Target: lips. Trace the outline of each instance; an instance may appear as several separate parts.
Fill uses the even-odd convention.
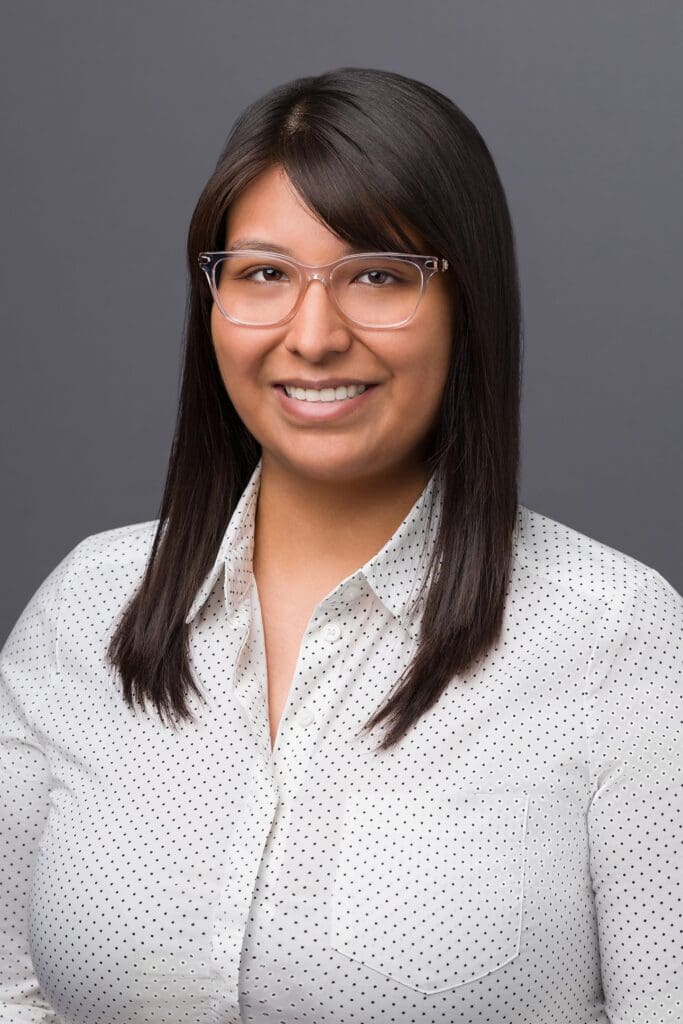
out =
[[[323,382],[315,385],[310,383],[306,384],[299,384],[287,381],[273,384],[273,387],[283,389],[285,387],[318,390],[322,390],[326,388],[334,388],[342,386],[363,386],[368,389],[377,385],[373,383],[362,381],[339,381],[335,383],[328,384]]]
[[[274,384],[273,387],[284,391],[285,387],[292,389],[297,388],[317,390],[322,390],[327,387],[334,389],[341,386],[363,386],[367,390],[376,386],[378,386],[374,383],[366,383],[360,382],[356,383],[346,382],[345,384],[327,385],[321,385],[314,387],[311,385],[303,385],[289,384],[288,382],[285,384]]]
[[[292,418],[302,423],[321,423],[333,422],[354,414],[358,410],[364,407],[376,385],[369,385],[359,394],[352,398],[334,401],[303,401],[287,396],[284,385],[273,385],[278,401],[285,412]]]

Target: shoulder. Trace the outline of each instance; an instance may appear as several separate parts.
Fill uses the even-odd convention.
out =
[[[519,505],[514,542],[513,577],[520,584],[534,584],[597,605],[603,610],[611,608],[617,618],[620,607],[627,608],[636,603],[647,606],[664,603],[673,611],[683,600],[670,582],[654,568],[628,554],[526,506]]]
[[[147,566],[158,525],[158,519],[120,526],[86,536],[72,550],[66,560],[68,569],[61,587],[58,614],[61,633],[66,635],[73,630],[90,629],[99,632],[108,632],[124,606],[137,590]]]
[[[109,571],[121,570],[124,574],[140,566],[144,567],[149,557],[153,540],[158,526],[158,520],[150,520],[144,522],[129,524],[94,533],[83,538],[72,550],[69,555],[71,572],[76,575],[97,568]]]
[[[128,525],[88,535],[70,548],[55,562],[30,595],[8,637],[7,644],[26,633],[37,634],[41,631],[53,637],[64,598],[78,582],[106,574],[110,577],[127,578],[135,574],[139,566],[143,568],[149,554],[158,519],[146,522]]]
[[[159,520],[145,522],[122,526],[88,535],[75,544],[56,562],[31,595],[7,638],[4,650],[8,653],[16,648],[55,646],[65,631],[76,637],[84,637],[108,627],[142,580]]]
[[[523,603],[535,602],[547,609],[556,629],[571,631],[573,643],[580,635],[589,637],[592,652],[588,668],[587,685],[611,707],[619,694],[626,704],[626,694],[636,707],[657,699],[667,706],[673,699],[678,705],[683,695],[683,597],[662,574],[634,557],[541,514],[522,506],[518,517],[513,576],[513,584]]]
[[[99,638],[104,637],[120,609],[137,585],[144,571],[158,520],[119,527],[87,536],[70,548],[53,566],[29,597],[0,650],[0,699],[6,690],[24,693],[27,698],[42,688],[60,666],[60,653],[70,644],[93,651]]]

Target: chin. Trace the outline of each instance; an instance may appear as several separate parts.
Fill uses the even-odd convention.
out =
[[[374,474],[369,464],[367,451],[348,453],[330,450],[330,446],[320,446],[317,451],[311,450],[317,446],[309,444],[309,450],[301,453],[270,449],[262,445],[263,460],[272,460],[288,470],[288,472],[321,482],[326,481],[339,483],[354,482],[364,478],[372,479]]]

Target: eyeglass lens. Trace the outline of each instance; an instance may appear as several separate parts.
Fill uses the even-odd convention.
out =
[[[405,260],[379,256],[361,257],[339,264],[332,272],[330,284],[339,307],[348,318],[368,326],[380,326],[398,323],[410,317],[415,310],[420,297],[422,279],[419,267]],[[287,260],[268,256],[266,260],[256,254],[232,254],[220,259],[215,266],[214,279],[218,304],[224,314],[246,324],[263,325],[276,323],[288,316],[296,304],[304,278],[296,266]]]

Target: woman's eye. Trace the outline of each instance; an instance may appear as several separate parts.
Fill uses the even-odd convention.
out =
[[[278,282],[282,279],[276,275],[284,275],[284,271],[271,266],[265,266],[254,269],[242,276],[250,280],[255,280],[259,283]],[[266,276],[258,280],[253,276],[257,274],[262,274]]]
[[[384,270],[375,269],[373,270],[368,270],[358,275],[357,280],[359,280],[364,277],[369,277],[371,278],[369,282],[360,282],[363,283],[368,283],[372,285],[382,285],[388,282],[386,280],[388,277],[392,282],[399,283],[397,278],[388,271]]]

